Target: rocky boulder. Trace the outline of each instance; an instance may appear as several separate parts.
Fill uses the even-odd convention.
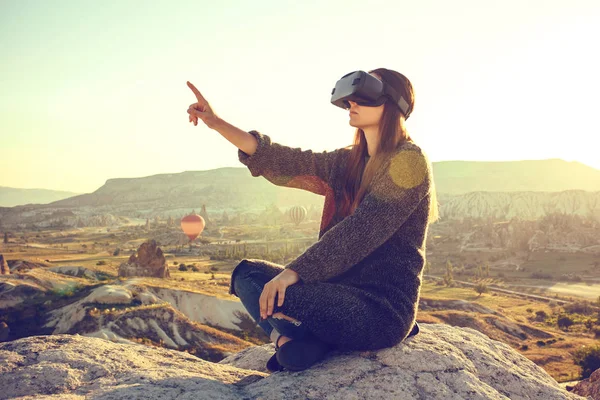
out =
[[[132,300],[132,295],[131,291],[127,288],[123,286],[113,285],[106,285],[99,287],[90,293],[83,301],[91,303],[108,304],[130,304]]]
[[[482,305],[472,302],[464,300],[436,299],[421,297],[419,304],[419,309],[424,311],[437,310],[459,310],[487,314],[499,314],[495,311]]]
[[[0,254],[0,275],[8,275],[10,274],[10,270],[8,265],[2,254]]]
[[[7,308],[14,307],[28,300],[46,292],[45,288],[34,283],[23,280],[20,281],[16,280],[4,280],[0,281],[0,311],[4,312]]]
[[[600,369],[599,369],[592,373],[590,377],[581,381],[574,386],[573,392],[581,396],[586,396],[592,399],[600,399]]]
[[[162,251],[155,240],[151,240],[142,244],[138,249],[137,254],[132,254],[127,263],[120,264],[119,271],[119,277],[140,276],[167,278],[170,276],[165,257]]]
[[[90,269],[80,266],[59,266],[53,267],[47,269],[56,273],[76,277],[80,277],[97,280],[98,276],[96,272]]]
[[[503,343],[492,340],[475,330],[439,324],[420,324],[422,333],[391,348],[364,352],[330,352],[325,359],[306,370],[297,372],[283,371],[270,374],[263,367],[275,348],[272,343],[247,348],[216,363],[209,362],[184,352],[135,344],[114,343],[104,339],[67,335],[35,336],[0,344],[0,385],[4,398],[18,397],[22,400],[70,398],[117,399],[145,398],[150,399],[212,398],[223,399],[424,399],[462,400],[467,399],[536,399],[543,400],[584,398],[563,389],[542,369]]]
[[[17,260],[7,260],[8,265],[12,273],[19,272],[26,272],[38,268],[46,268],[50,266],[50,264],[42,262],[32,262],[32,261],[16,259]]]
[[[7,341],[10,335],[10,329],[8,325],[5,321],[1,321],[0,324],[0,342]]]

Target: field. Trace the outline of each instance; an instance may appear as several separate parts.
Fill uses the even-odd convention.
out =
[[[572,352],[579,347],[600,343],[591,332],[583,327],[583,316],[576,316],[577,323],[567,330],[558,329],[555,318],[563,311],[560,305],[498,293],[485,293],[480,296],[471,288],[441,286],[426,278],[421,295],[424,300],[461,300],[496,311],[494,315],[477,312],[453,309],[420,310],[418,316],[419,322],[445,323],[477,329],[494,339],[503,341],[549,372],[558,381],[566,381],[578,378],[581,369],[572,363]],[[448,245],[448,250],[456,244],[438,244],[428,259],[432,263],[431,275],[443,276],[446,260],[454,264],[456,280],[472,281],[474,270],[468,266],[486,262],[490,264],[488,283],[520,292],[539,294],[567,301],[596,300],[600,294],[600,279],[596,282],[596,257],[584,254],[512,253],[497,249],[479,249],[443,255],[444,246]],[[231,300],[236,298],[228,294],[231,272],[241,258],[268,258],[279,263],[295,258],[315,238],[303,237],[280,240],[268,240],[279,235],[280,229],[268,226],[259,236],[241,227],[227,232],[236,237],[203,237],[204,242],[197,240],[192,245],[179,243],[161,244],[170,273],[171,279],[137,278],[142,283],[207,294]],[[137,226],[125,226],[117,229],[81,228],[65,231],[17,232],[8,244],[0,244],[0,252],[8,260],[24,260],[47,267],[60,266],[79,266],[105,274],[110,280],[117,279],[119,265],[127,261],[141,243],[160,234],[169,237],[162,231],[146,231]],[[529,333],[526,338],[511,336],[497,327],[507,322],[516,324]],[[583,277],[583,281],[555,281],[559,276],[573,274]],[[536,319],[536,313],[542,311],[549,317],[542,321]],[[533,278],[533,273],[547,274],[553,279]],[[181,271],[179,265],[194,266],[194,270]],[[243,240],[244,237],[263,237],[263,240]],[[239,250],[247,243],[246,257]]]
[[[600,343],[600,340],[590,333],[581,325],[572,327],[567,331],[558,328],[555,317],[563,311],[561,307],[544,302],[517,297],[490,293],[479,295],[471,288],[449,287],[439,286],[432,282],[425,282],[422,287],[421,297],[428,299],[439,299],[443,300],[452,299],[462,300],[487,307],[497,312],[504,317],[519,324],[531,327],[551,335],[551,337],[545,338],[541,335],[530,334],[527,339],[511,338],[504,335],[500,335],[492,329],[487,330],[485,325],[479,324],[470,327],[476,328],[491,337],[500,336],[516,350],[543,368],[559,382],[577,379],[581,371],[580,367],[572,363],[572,352],[582,346],[588,346]],[[464,318],[459,322],[455,312],[446,311],[442,316],[439,312],[425,311],[420,311],[417,320],[424,322],[447,322],[453,320],[447,316],[452,314],[455,319],[453,325],[464,326],[469,326],[472,320]],[[536,313],[542,311],[551,317],[544,321],[536,321]],[[485,316],[481,314],[469,313],[479,320]],[[469,323],[460,324],[465,321]]]

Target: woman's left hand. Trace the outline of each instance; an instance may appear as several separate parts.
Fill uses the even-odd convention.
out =
[[[274,304],[276,295],[278,295],[278,305],[280,308],[283,304],[285,295],[285,291],[287,287],[298,282],[299,280],[299,276],[294,270],[286,269],[276,276],[270,281],[265,284],[259,300],[261,317],[265,319],[273,313]]]

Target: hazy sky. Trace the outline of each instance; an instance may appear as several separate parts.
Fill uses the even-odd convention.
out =
[[[314,150],[328,150],[350,145],[354,133],[347,112],[328,103],[335,81],[350,71],[386,67],[403,73],[412,81],[416,94],[415,108],[407,124],[410,133],[433,160],[510,160],[560,158],[600,168],[598,113],[600,109],[600,0],[564,0],[344,1],[223,0],[215,1],[53,1],[0,0],[0,186],[93,192],[108,179],[210,169],[227,166],[244,167],[237,159],[237,149],[217,132],[188,122],[187,107],[196,100],[186,84],[187,79],[196,85],[222,118],[244,130],[258,129],[280,144]]]

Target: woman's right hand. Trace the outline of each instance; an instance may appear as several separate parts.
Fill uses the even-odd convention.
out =
[[[195,95],[197,100],[197,102],[190,105],[187,111],[189,115],[189,122],[194,122],[194,125],[197,126],[199,117],[209,128],[213,129],[216,125],[219,119],[219,118],[214,112],[208,103],[198,90],[191,82],[187,81],[187,84]]]

